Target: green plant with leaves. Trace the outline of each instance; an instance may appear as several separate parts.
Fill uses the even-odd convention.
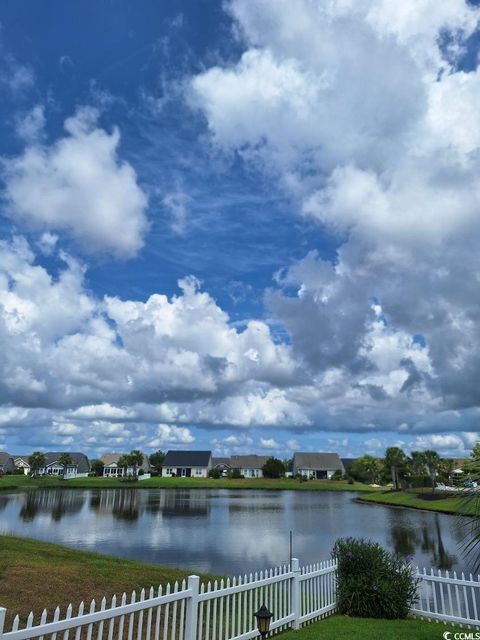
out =
[[[40,451],[36,451],[28,458],[28,462],[30,466],[32,475],[37,476],[40,469],[45,467],[46,463],[46,457],[44,453]]]
[[[72,457],[69,453],[65,452],[58,457],[57,464],[63,468],[63,475],[65,475],[67,468],[73,466],[74,462]]]
[[[219,479],[221,476],[222,475],[220,469],[219,469],[215,467],[215,468],[210,469],[208,473],[208,477],[215,479]]]
[[[90,462],[90,466],[91,474],[92,472],[95,476],[99,477],[103,475],[104,465],[103,461],[99,459],[95,459]]]
[[[337,612],[348,616],[392,619],[399,618],[406,618],[417,597],[418,583],[415,577],[414,567],[405,559],[382,548],[378,543],[362,539],[342,538],[336,541],[331,556],[338,561],[337,580]]]
[[[390,469],[391,473],[391,478],[395,489],[398,490],[399,488],[399,478],[400,470],[405,466],[406,460],[406,456],[402,449],[398,447],[388,447],[385,453],[385,466]]]
[[[149,456],[149,461],[151,466],[154,471],[161,475],[162,471],[162,467],[166,454],[163,450],[158,450]]]
[[[423,452],[425,464],[429,475],[431,479],[432,492],[435,493],[435,483],[438,472],[441,467],[442,462],[440,457],[436,451],[432,450],[427,450]]]
[[[280,460],[274,457],[270,457],[265,463],[262,467],[262,472],[264,477],[269,478],[279,478],[284,477],[285,473],[285,468],[284,463]]]

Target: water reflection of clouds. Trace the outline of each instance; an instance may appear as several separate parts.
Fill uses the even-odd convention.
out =
[[[240,573],[286,562],[289,552],[289,530],[294,532],[294,554],[304,562],[311,562],[328,557],[336,538],[351,535],[373,539],[404,555],[413,555],[420,565],[460,570],[467,569],[461,555],[457,551],[458,533],[454,526],[455,518],[424,512],[412,512],[356,504],[352,502],[352,495],[329,492],[288,492],[183,490],[179,491],[114,489],[106,491],[43,491],[2,497],[1,529],[82,548],[175,566],[219,573]]]

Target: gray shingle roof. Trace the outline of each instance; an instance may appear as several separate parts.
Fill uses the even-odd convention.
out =
[[[324,453],[302,452],[294,453],[293,463],[294,469],[328,470],[339,470],[343,472],[345,471],[343,464],[337,453]]]
[[[168,451],[163,462],[162,467],[208,467],[211,460],[211,451]]]
[[[14,465],[12,456],[6,452],[0,452],[0,466],[3,467],[3,471],[11,471],[14,469]]]
[[[45,452],[47,462],[47,466],[57,462],[61,455],[67,453],[72,458],[73,464],[77,466],[77,473],[88,473],[90,470],[90,466],[89,461],[86,455],[82,453],[78,452],[70,452]]]
[[[212,457],[212,465],[213,467],[220,466],[226,466],[230,467],[231,465],[231,458],[229,457]]]
[[[249,455],[237,455],[231,456],[231,467],[234,469],[261,469],[266,462],[269,458],[269,456],[261,456],[254,454]]]

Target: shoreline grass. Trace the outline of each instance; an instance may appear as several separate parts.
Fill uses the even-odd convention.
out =
[[[391,506],[401,508],[408,508],[452,515],[476,515],[478,512],[476,508],[476,501],[467,501],[466,496],[445,492],[437,492],[433,498],[430,489],[412,489],[404,491],[383,490],[356,498],[356,502],[372,505]]]
[[[51,612],[57,606],[64,610],[71,602],[76,608],[82,600],[88,603],[94,598],[98,602],[104,597],[110,598],[115,594],[119,597],[125,591],[129,597],[133,590],[139,591],[143,588],[157,587],[185,579],[193,571],[186,569],[178,569],[86,551],[77,550],[46,542],[7,534],[0,534],[0,606],[7,608],[7,625],[11,623],[17,613],[24,622],[31,609],[37,614],[45,608]],[[203,579],[211,579],[210,575],[200,574]]]
[[[19,491],[42,488],[87,489],[91,488],[100,489],[149,489],[153,488],[170,489],[228,489],[316,491],[340,491],[363,492],[375,492],[380,490],[358,482],[350,484],[346,481],[314,480],[304,482],[294,479],[269,479],[265,478],[251,479],[238,479],[222,478],[218,479],[206,478],[171,478],[153,477],[144,481],[129,482],[111,478],[93,477],[64,480],[54,477],[31,478],[23,475],[5,475],[0,478],[0,491]]]

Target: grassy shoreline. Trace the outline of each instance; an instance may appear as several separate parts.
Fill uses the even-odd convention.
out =
[[[14,616],[18,613],[24,623],[31,609],[37,614],[45,608],[50,612],[58,605],[63,612],[71,601],[75,609],[81,600],[88,602],[94,597],[98,602],[104,596],[120,595],[123,591],[127,593],[184,579],[191,571],[176,569],[89,552],[80,551],[40,541],[9,535],[0,535],[0,605],[7,608],[6,629],[10,627]],[[320,637],[329,640],[369,640],[373,638],[391,638],[397,640],[433,640],[441,637],[441,630],[447,628],[435,623],[412,619],[400,620],[361,619],[335,615],[295,631],[288,631],[280,635],[283,640],[315,640]],[[201,575],[201,580],[208,580],[213,576]],[[447,629],[455,631],[450,625]]]
[[[0,537],[0,606],[7,608],[7,623],[11,622],[14,615],[18,613],[24,621],[31,609],[37,614],[45,608],[50,611],[58,605],[64,610],[71,602],[76,607],[82,600],[89,603],[93,597],[98,601],[104,597],[120,596],[124,591],[129,595],[134,590],[138,591],[151,586],[165,585],[186,578],[192,571],[166,567],[137,561],[127,560],[117,557],[73,549],[37,540],[2,533]],[[203,574],[202,578],[212,578]]]
[[[465,496],[461,496],[445,492],[435,494],[435,499],[432,499],[430,490],[425,490],[415,489],[404,491],[381,491],[356,498],[356,502],[372,505],[391,506],[401,508],[406,508],[441,513],[451,515],[475,515],[476,511],[474,502],[467,503]]]
[[[245,489],[312,491],[339,491],[374,492],[379,490],[361,483],[349,484],[345,481],[320,480],[303,482],[295,479],[236,479],[222,478],[218,479],[204,478],[168,478],[154,477],[146,480],[134,482],[126,482],[119,479],[96,477],[63,480],[53,477],[33,478],[17,475],[0,477],[0,491],[19,491],[42,488],[73,489],[147,489],[151,488],[172,489]]]

